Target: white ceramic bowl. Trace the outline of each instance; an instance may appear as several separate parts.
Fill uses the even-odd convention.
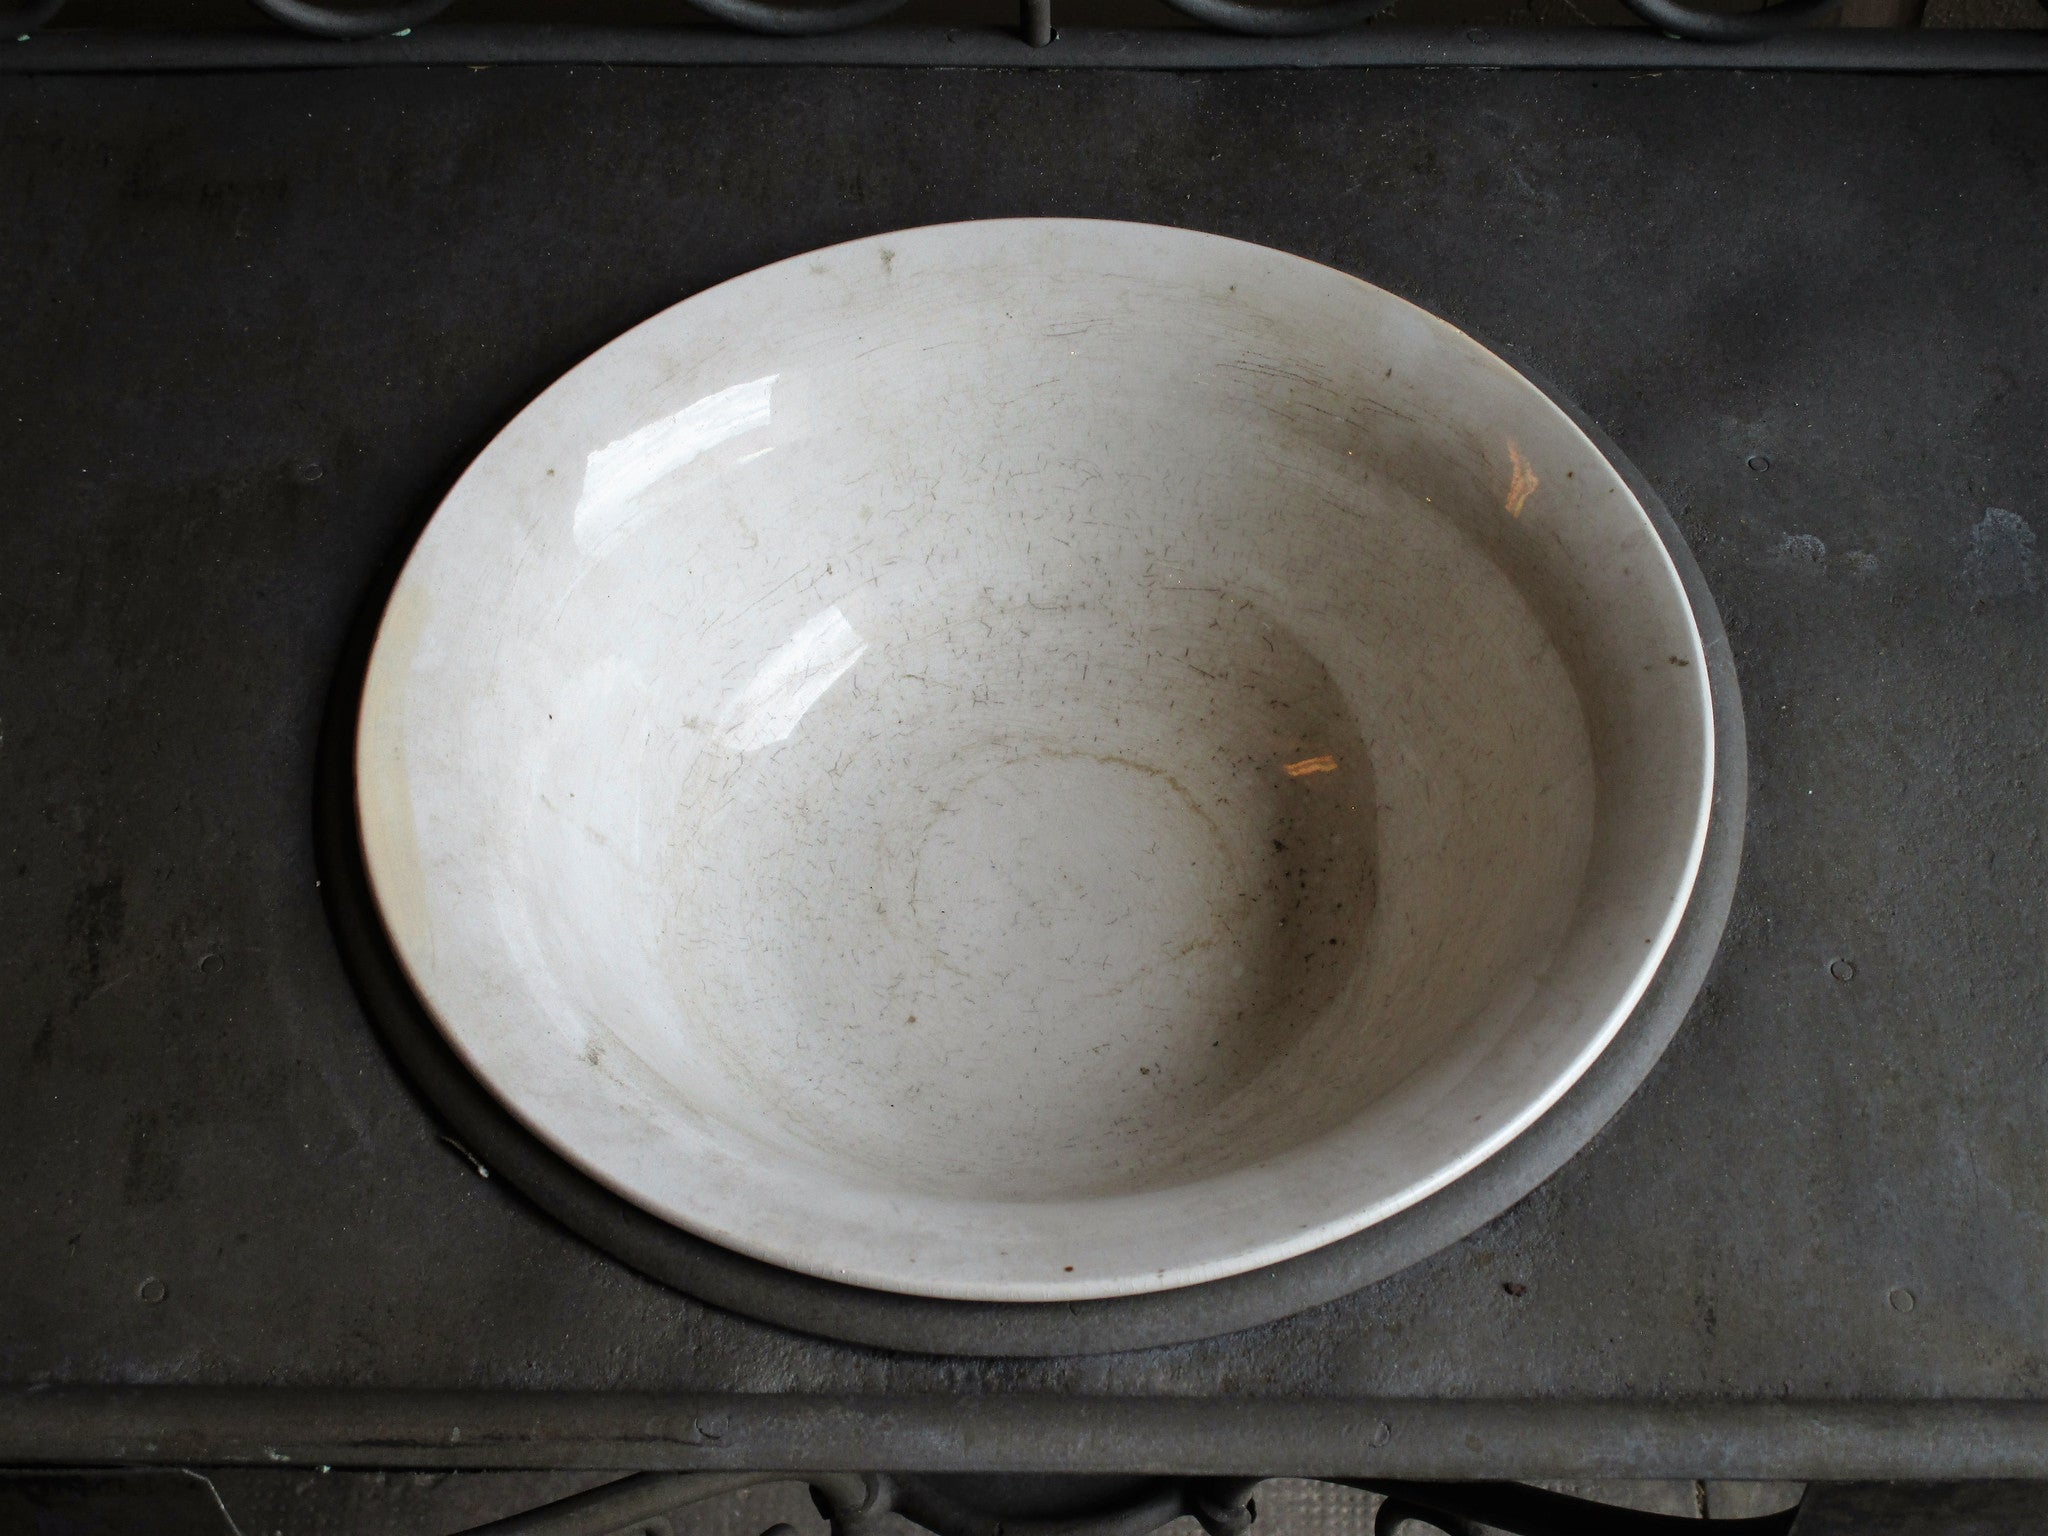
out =
[[[533,1132],[624,1197],[718,1243],[803,1272],[922,1296],[1037,1301],[1134,1294],[1247,1271],[1360,1230],[1458,1177],[1530,1124],[1606,1046],[1654,973],[1689,895],[1705,834],[1714,765],[1704,658],[1681,583],[1642,508],[1589,440],[1540,391],[1446,323],[1347,275],[1257,246],[1166,228],[1059,219],[950,225],[859,241],[761,269],[656,315],[553,385],[487,448],[432,519],[389,602],[366,681],[357,762],[360,826],[373,887],[399,958],[455,1049]]]

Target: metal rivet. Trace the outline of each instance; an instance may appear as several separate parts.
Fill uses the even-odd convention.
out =
[[[1376,1422],[1370,1438],[1370,1445],[1375,1448],[1385,1447],[1391,1440],[1393,1433],[1393,1429],[1389,1421],[1381,1420]]]
[[[211,952],[202,957],[199,963],[199,969],[206,975],[216,975],[224,968],[224,959],[220,954]]]
[[[152,1276],[144,1279],[137,1287],[137,1297],[145,1303],[154,1304],[163,1301],[167,1293],[167,1288],[161,1280]]]
[[[1893,1309],[1902,1313],[1912,1312],[1916,1304],[1915,1296],[1911,1291],[1904,1288],[1895,1288],[1889,1294],[1888,1300]]]
[[[1771,460],[1764,454],[1755,454],[1748,457],[1745,462],[1752,471],[1761,473],[1767,471],[1771,468]]]
[[[1846,958],[1838,958],[1829,965],[1829,973],[1836,981],[1845,983],[1852,980],[1856,973],[1854,964]]]
[[[310,484],[322,478],[325,470],[321,464],[307,460],[296,465],[293,471],[295,478],[303,483]]]

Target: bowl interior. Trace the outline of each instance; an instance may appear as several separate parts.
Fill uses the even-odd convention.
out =
[[[392,940],[434,1016],[485,1081],[546,1140],[633,1200],[715,1240],[805,1271],[922,1294],[1024,1300],[1120,1294],[1239,1272],[1355,1230],[1452,1179],[1541,1113],[1618,1028],[1664,950],[1696,868],[1712,771],[1704,669],[1685,597],[1647,518],[1593,447],[1541,394],[1459,333],[1376,289],[1292,257],[1188,232],[1062,220],[916,230],[798,258],[694,298],[630,333],[554,386],[488,449],[435,516],[390,600],[365,692],[357,771],[365,855]]]

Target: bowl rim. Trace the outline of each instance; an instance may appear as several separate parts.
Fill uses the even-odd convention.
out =
[[[1069,1284],[996,1278],[935,1282],[904,1263],[863,1255],[862,1267],[831,1262],[796,1246],[742,1238],[613,1177],[528,1115],[516,1091],[499,1089],[455,1026],[443,1020],[383,916],[364,809],[356,793],[366,736],[367,677],[382,637],[384,605],[414,567],[428,527],[459,494],[462,482],[516,428],[527,410],[612,347],[716,292],[758,282],[829,254],[998,226],[1109,229],[1237,247],[1284,266],[1310,269],[1318,280],[1361,289],[1373,302],[1415,312],[1456,345],[1500,365],[1553,409],[1621,479],[1637,512],[1658,536],[1693,644],[1705,659],[1708,636],[1701,600],[1682,542],[1613,449],[1551,391],[1464,330],[1401,297],[1342,270],[1266,246],[1169,226],[1086,219],[966,220],[879,233],[790,256],[687,296],[607,341],[543,389],[485,446],[414,533],[396,575],[368,616],[368,636],[351,719],[347,772],[352,843],[378,933],[418,1011],[473,1085],[553,1156],[659,1226],[771,1270],[859,1293],[964,1307],[1095,1306],[1228,1285],[1251,1274],[1301,1262],[1391,1224],[1500,1157],[1552,1111],[1603,1058],[1657,981],[1694,899],[1721,792],[1719,707],[1710,664],[1701,666],[1703,729],[1698,800],[1684,871],[1668,895],[1659,934],[1617,1002],[1565,1067],[1484,1140],[1471,1143],[1431,1179],[1413,1181],[1403,1197],[1361,1217],[1357,1206],[1317,1225],[1235,1246],[1226,1257],[1157,1270],[1126,1264],[1127,1273],[1108,1286],[1091,1275]]]

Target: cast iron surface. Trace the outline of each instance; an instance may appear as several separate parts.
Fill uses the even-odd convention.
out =
[[[421,1505],[431,1508],[444,1528],[451,1508],[463,1510],[456,1518],[478,1518],[477,1509],[498,1510],[526,1495],[545,1497],[541,1489],[588,1482],[586,1475],[571,1473],[424,1475],[396,1478],[374,1473],[215,1470],[206,1480],[173,1470],[132,1470],[63,1473],[0,1471],[0,1530],[10,1518],[28,1530],[59,1516],[82,1525],[88,1513],[110,1529],[145,1528],[153,1536],[219,1536],[226,1529],[214,1491],[244,1529],[277,1530],[280,1518],[305,1512],[324,1490],[339,1488],[351,1531],[362,1529],[364,1505],[381,1515],[396,1501],[419,1530],[428,1528],[417,1516]],[[2048,1484],[2033,1482],[1941,1484],[1936,1483],[1821,1483],[1808,1488],[1799,1507],[1795,1536],[2012,1536],[2048,1525]],[[1712,1529],[1687,1522],[1694,1536],[1704,1536]],[[1566,1536],[1589,1536],[1581,1527]],[[394,1501],[392,1489],[407,1490]]]
[[[1257,1517],[1257,1478],[918,1477],[840,1474],[809,1479],[812,1500],[829,1521],[831,1536],[898,1536],[907,1522],[936,1536],[1144,1536],[1185,1518],[1209,1536],[1251,1536]],[[1512,1483],[1359,1481],[1348,1485],[1383,1496],[1373,1522],[1374,1536],[1390,1536],[1411,1521],[1447,1536],[1476,1536],[1480,1524],[1516,1536],[1786,1536],[1800,1512],[1797,1505],[1758,1518],[1710,1519],[1641,1512]],[[635,1474],[549,1504],[469,1529],[463,1536],[666,1536],[650,1524],[692,1504],[723,1496],[747,1485],[783,1481],[788,1473]],[[793,1526],[779,1523],[763,1536],[796,1536]]]
[[[1286,67],[1495,67],[1559,69],[1931,72],[2048,70],[2048,32],[2032,30],[1801,28],[1733,47],[1700,45],[1645,27],[1517,26],[1483,28],[1416,25],[1374,26],[1312,36],[1250,37],[1190,28],[1064,28],[1051,46],[1036,47],[1014,32],[996,28],[892,25],[817,36],[773,37],[715,27],[536,26],[439,24],[414,34],[335,43],[282,32],[198,31],[185,33],[113,28],[59,29],[8,49],[0,27],[0,74],[388,67],[395,64],[486,65],[831,65],[1110,69],[1234,70]]]
[[[1755,42],[1808,27],[1835,10],[1840,0],[1780,0],[1737,12],[1695,8],[1675,0],[1623,0],[1644,21],[1675,38],[1722,44]],[[1270,4],[1252,0],[1165,0],[1190,19],[1227,32],[1260,37],[1294,37],[1329,33],[1362,25],[1384,8],[1387,0],[1315,0],[1309,4]],[[254,7],[268,18],[307,36],[341,42],[410,36],[413,28],[437,19],[451,0],[403,0],[398,4],[327,4],[320,0],[253,0]],[[792,5],[783,0],[690,0],[696,11],[741,31],[777,36],[834,34],[867,26],[900,10],[905,0],[838,0]],[[0,22],[22,42],[61,14],[66,0],[27,0],[0,13]],[[1021,0],[1017,35],[1031,47],[1049,47],[1058,37],[1052,0]]]
[[[802,1275],[735,1253],[649,1215],[571,1166],[528,1131],[468,1072],[419,1002],[385,937],[360,853],[354,790],[355,729],[364,675],[389,583],[380,581],[359,619],[334,686],[321,742],[315,800],[317,855],[335,938],[360,999],[408,1076],[451,1130],[452,1142],[482,1170],[507,1178],[545,1211],[634,1268],[714,1304],[809,1332],[912,1352],[1034,1356],[1107,1352],[1197,1340],[1274,1321],[1358,1290],[1441,1250],[1501,1214],[1558,1169],[1605,1124],[1644,1080],[1684,1020],[1714,959],[1731,905],[1740,859],[1747,800],[1747,762],[1739,687],[1720,614],[1679,532],[1654,492],[1592,423],[1566,403],[1642,499],[1679,569],[1700,628],[1712,694],[1716,770],[1713,809],[1698,881],[1667,957],[1621,1034],[1555,1107],[1495,1157],[1446,1189],[1358,1234],[1292,1260],[1215,1282],[1137,1297],[1058,1304],[972,1303],[903,1296]]]
[[[335,1451],[394,1464],[1011,1467],[1536,1477],[1578,1468],[1712,1476],[2048,1473],[2048,1188],[2041,836],[2048,647],[2034,533],[2042,527],[2044,80],[1457,72],[1219,74],[531,68],[0,81],[0,268],[11,275],[0,341],[0,965],[0,1380],[0,1455],[75,1460]],[[365,1019],[330,937],[311,836],[319,719],[359,603],[455,474],[522,402],[599,343],[686,293],[799,250],[905,224],[1022,212],[1179,222],[1299,251],[1408,295],[1554,378],[1663,492],[1720,603],[1746,697],[1752,771],[1748,848],[1719,965],[1659,1068],[1593,1145],[1500,1220],[1427,1262],[1298,1317],[1216,1340],[1088,1358],[946,1360],[825,1342],[701,1304],[600,1255],[452,1151]],[[224,1388],[187,1398],[93,1388]]]

